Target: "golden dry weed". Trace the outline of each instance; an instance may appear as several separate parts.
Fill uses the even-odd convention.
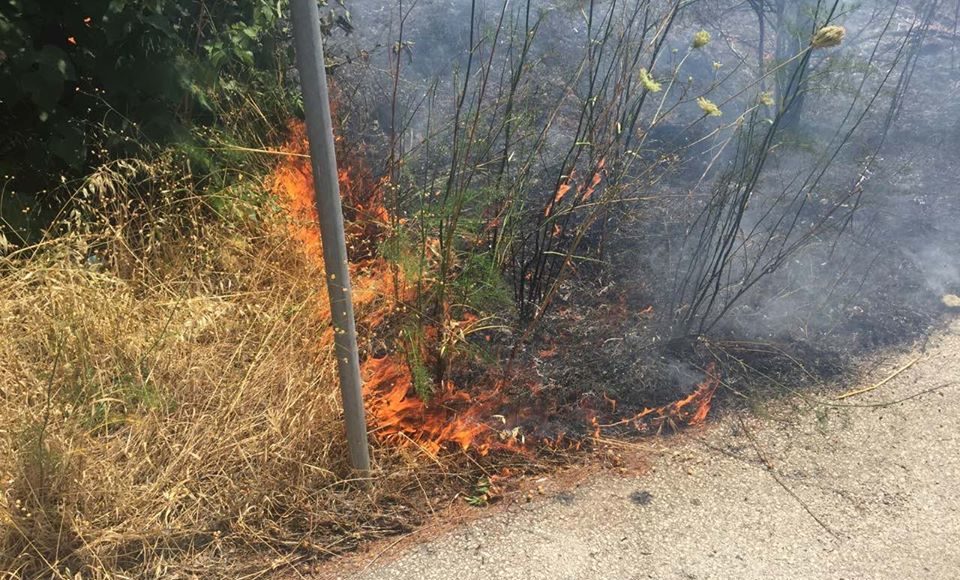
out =
[[[327,304],[321,274],[277,219],[243,226],[206,226],[200,236],[165,236],[160,260],[133,254],[121,260],[90,261],[92,239],[79,235],[64,236],[0,260],[0,577],[176,577],[187,569],[204,569],[200,577],[235,577],[239,563],[229,555],[251,545],[272,556],[266,567],[308,554],[323,556],[351,547],[362,537],[401,530],[413,512],[399,501],[381,502],[383,495],[411,480],[413,459],[380,449],[375,459],[392,474],[364,493],[350,483],[333,363],[316,312]],[[130,245],[116,240],[108,254],[122,253]],[[378,298],[370,296],[360,299],[360,313]],[[122,274],[108,264],[136,264]]]

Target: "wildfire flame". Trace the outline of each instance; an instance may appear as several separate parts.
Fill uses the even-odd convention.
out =
[[[381,440],[394,443],[412,442],[431,456],[437,455],[446,445],[451,444],[465,451],[472,448],[481,455],[487,455],[493,448],[520,449],[516,437],[502,438],[486,423],[505,401],[497,388],[475,396],[458,389],[449,381],[444,381],[441,389],[427,402],[415,395],[411,374],[406,365],[392,357],[369,358],[364,365],[365,377],[365,397],[374,427],[373,431]]]
[[[401,356],[368,357],[362,364],[364,392],[371,432],[381,441],[393,444],[413,443],[431,455],[436,455],[448,444],[486,454],[493,448],[520,447],[509,440],[503,441],[485,422],[503,400],[497,389],[487,390],[484,395],[473,396],[448,381],[444,382],[428,403],[415,394],[410,369]],[[319,268],[323,265],[321,240],[317,226],[311,165],[307,156],[308,144],[303,123],[291,123],[290,137],[283,149],[290,154],[277,166],[270,180],[273,195],[289,218],[288,225],[291,236],[299,242],[305,255]],[[377,247],[389,217],[380,195],[384,182],[377,183],[358,157],[341,154],[338,177],[347,215],[347,235],[350,248]],[[364,328],[375,330],[389,321],[394,305],[385,297],[398,295],[402,300],[412,298],[407,290],[393,287],[397,278],[384,260],[355,251],[350,255],[355,307],[362,318],[358,321]],[[326,297],[322,297],[317,309],[318,316],[328,317]],[[321,347],[332,343],[332,333],[326,332],[321,338]]]
[[[605,166],[605,159],[601,159],[598,163],[589,180],[583,183],[578,187],[575,202],[580,203],[588,202],[601,182]],[[544,208],[544,217],[549,217],[561,203],[566,196],[573,187],[576,181],[576,170],[572,170],[559,186],[552,199]]]
[[[303,253],[318,266],[323,266],[322,248],[319,230],[315,225],[317,217],[315,203],[312,170],[308,153],[308,144],[304,123],[295,121],[289,125],[290,136],[283,149],[289,156],[276,166],[269,181],[271,191],[288,218],[287,228],[292,237],[300,242]]]
[[[384,444],[415,446],[433,457],[449,447],[484,455],[496,450],[521,451],[536,443],[554,447],[580,447],[580,439],[561,430],[533,437],[533,424],[556,412],[556,404],[541,396],[540,384],[529,384],[528,393],[535,395],[526,403],[511,400],[492,373],[470,392],[459,387],[445,379],[427,402],[416,394],[412,373],[404,357],[395,353],[378,357],[368,356],[361,366],[370,432]],[[359,327],[373,331],[389,324],[396,305],[391,297],[406,301],[412,297],[401,276],[371,250],[382,241],[390,217],[381,197],[386,181],[377,181],[361,160],[363,156],[346,150],[338,137],[339,181],[345,210],[355,304]],[[293,154],[282,158],[269,181],[272,194],[289,219],[289,232],[300,244],[306,257],[319,269],[323,266],[322,250],[316,217],[313,183],[304,124],[297,122],[290,125],[290,137],[283,150]],[[629,417],[602,424],[597,413],[587,409],[586,418],[596,437],[605,429],[630,424],[643,431],[670,426],[703,424],[720,379],[711,365],[706,380],[688,396],[666,406],[644,410]],[[600,182],[601,163],[596,172],[577,189],[579,198],[588,198]],[[322,320],[329,318],[326,294],[320,292],[316,315]],[[317,346],[330,349],[334,338],[329,323]],[[610,416],[616,411],[616,402],[608,398]],[[562,187],[555,202],[559,202],[567,191]],[[541,353],[553,357],[556,349]],[[435,335],[437,328],[426,330]]]
[[[696,426],[704,424],[712,404],[713,398],[720,383],[720,378],[714,363],[710,363],[706,370],[706,378],[687,396],[662,407],[646,408],[632,416],[611,423],[601,424],[595,415],[589,420],[594,428],[594,436],[599,437],[602,429],[626,425],[632,425],[641,432],[647,432],[653,429],[659,430],[668,424],[674,427],[681,425]]]

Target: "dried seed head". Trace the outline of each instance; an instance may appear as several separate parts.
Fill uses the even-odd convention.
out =
[[[655,81],[645,68],[641,68],[639,72],[639,79],[641,84],[647,91],[655,93],[660,91],[662,87],[660,83]]]
[[[813,37],[811,41],[811,47],[814,49],[827,48],[840,45],[844,38],[845,34],[845,29],[841,26],[832,25],[821,28]]]
[[[715,103],[704,97],[700,97],[696,100],[698,105],[705,115],[710,116],[721,116],[722,112]]]
[[[707,45],[711,40],[711,36],[709,32],[705,30],[701,30],[695,34],[693,38],[692,45],[693,49],[700,49]]]

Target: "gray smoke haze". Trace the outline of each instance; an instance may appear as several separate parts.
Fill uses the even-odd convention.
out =
[[[891,343],[926,330],[945,311],[941,296],[960,293],[960,170],[956,154],[960,145],[960,45],[954,8],[944,2],[878,0],[841,4],[832,22],[847,28],[841,46],[810,53],[810,90],[805,94],[799,131],[777,138],[747,203],[713,314],[772,261],[778,264],[734,300],[710,332],[745,338],[850,342],[865,346]],[[689,3],[675,15],[651,75],[667,89],[645,104],[640,115],[635,167],[656,166],[656,171],[637,180],[634,196],[647,199],[610,218],[617,235],[606,257],[616,284],[643,292],[664,319],[660,332],[670,334],[675,315],[690,305],[677,282],[695,261],[698,220],[724,179],[736,167],[744,124],[764,128],[765,113],[750,117],[759,95],[774,90],[774,77],[758,79],[756,65],[762,57],[770,67],[775,46],[769,21],[764,55],[757,55],[758,19],[747,3],[718,0]],[[355,118],[352,127],[372,142],[396,128],[411,151],[427,139],[427,128],[449,123],[470,52],[470,14],[474,10],[473,44],[486,43],[474,60],[487,59],[494,40],[501,49],[491,59],[488,95],[502,95],[515,63],[528,12],[524,2],[449,0],[403,1],[403,42],[398,44],[401,4],[374,0],[354,0],[348,4],[357,32],[331,40],[334,58],[342,63],[335,75]],[[570,81],[585,53],[587,21],[614,10],[613,28],[623,25],[629,5],[575,2],[532,2],[529,18],[540,22],[529,60],[534,80],[525,85],[523,112],[541,120],[560,102],[537,162],[547,171],[557,165],[574,138],[587,80]],[[721,107],[723,116],[705,118],[694,98],[702,94]],[[643,16],[658,23],[673,3],[655,1]],[[701,50],[688,51],[693,35],[700,30],[709,31],[713,40]],[[530,196],[551,195],[552,180],[528,182]],[[392,74],[399,58],[401,75],[394,118]],[[426,173],[432,160],[419,157],[411,166]],[[616,61],[610,50],[594,57],[601,62]],[[785,256],[775,249],[799,244]],[[642,129],[660,114],[665,120]]]

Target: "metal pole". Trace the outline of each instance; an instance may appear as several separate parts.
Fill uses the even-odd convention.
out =
[[[362,395],[357,343],[337,170],[317,0],[292,0],[291,7],[296,59],[302,89],[314,180],[316,207],[320,225],[326,278],[335,338],[335,348],[351,463],[356,470],[367,472],[370,468],[368,441]]]

